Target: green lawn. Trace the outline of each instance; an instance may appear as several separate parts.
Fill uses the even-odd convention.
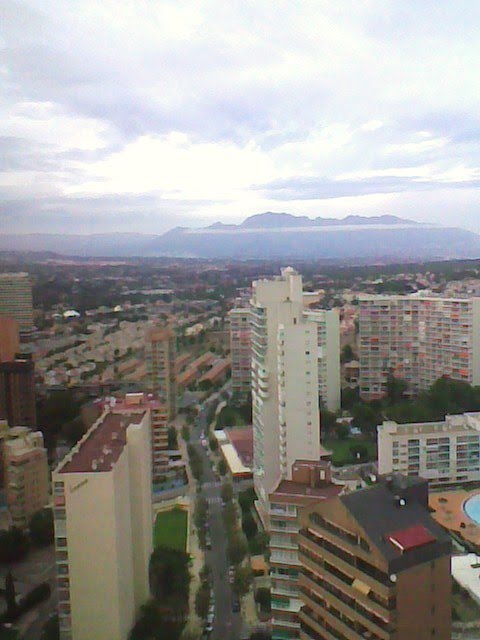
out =
[[[187,512],[179,508],[174,508],[173,510],[158,513],[156,519],[154,529],[154,547],[165,547],[182,551],[186,551],[188,517]]]
[[[342,466],[361,462],[374,461],[376,458],[376,446],[374,442],[366,439],[351,438],[343,440],[334,439],[323,441],[322,444],[325,448],[333,452],[332,459],[332,464],[335,466]],[[357,459],[354,455],[350,447],[356,448],[357,446],[365,449],[367,455]]]

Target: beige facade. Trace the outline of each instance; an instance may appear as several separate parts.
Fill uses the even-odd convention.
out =
[[[152,327],[147,332],[145,346],[145,350],[147,370],[147,382],[148,390],[156,394],[162,403],[167,407],[168,413],[168,417],[171,421],[176,416],[176,340],[174,332],[169,327]]]
[[[466,413],[461,415],[447,415],[444,421],[421,423],[398,424],[393,421],[386,421],[377,428],[378,458],[378,469],[380,474],[396,472],[406,475],[415,475],[429,480],[433,484],[478,481],[480,474],[480,413]]]
[[[33,330],[33,312],[32,287],[30,276],[26,273],[2,273],[0,276],[0,316],[13,318],[17,322],[21,338],[27,341],[31,337]]]
[[[274,492],[269,496],[270,568],[271,583],[272,640],[298,639],[300,632],[299,612],[302,605],[298,582],[300,567],[298,548],[299,517],[301,508],[313,503],[336,496],[342,491],[342,486],[331,484],[330,462],[296,461],[292,469],[292,480],[282,480]]]
[[[43,436],[41,432],[34,432],[25,427],[15,427],[3,432],[3,448],[5,482],[7,503],[13,526],[24,528],[28,527],[32,515],[47,505],[50,497],[49,488],[49,473],[47,457],[47,453],[43,443]]]
[[[20,349],[19,330],[17,321],[13,318],[0,316],[0,363],[14,360]]]
[[[56,556],[61,640],[126,640],[141,606],[149,598],[148,565],[152,547],[152,510],[150,434],[149,413],[116,414],[113,409],[104,412],[53,474]]]
[[[385,395],[388,374],[406,381],[410,392],[414,394],[423,389],[427,389],[439,378],[445,375],[474,385],[480,385],[480,298],[446,298],[416,294],[408,296],[393,296],[365,295],[359,297],[359,383],[361,396],[368,400],[379,399]]]

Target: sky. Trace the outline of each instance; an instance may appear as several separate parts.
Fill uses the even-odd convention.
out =
[[[227,0],[0,0],[0,233],[87,233],[117,231],[161,233],[175,226],[200,227],[218,221],[235,224],[263,210],[324,217],[392,214],[417,221],[467,228],[480,233],[480,3],[476,0]]]

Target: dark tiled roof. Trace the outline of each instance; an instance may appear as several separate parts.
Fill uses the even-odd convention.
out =
[[[383,481],[374,486],[340,497],[340,499],[366,533],[371,542],[382,554],[389,565],[389,571],[394,572],[428,561],[450,552],[451,544],[449,537],[430,515],[427,508],[412,497],[407,497],[402,501],[398,499],[397,487],[390,488]],[[387,539],[394,532],[404,531],[413,527],[422,527],[433,537],[435,541],[403,551]]]

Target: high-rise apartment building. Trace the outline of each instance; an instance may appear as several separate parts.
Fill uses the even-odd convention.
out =
[[[298,538],[299,525],[298,518],[302,507],[338,495],[342,489],[341,485],[331,483],[331,471],[329,462],[296,461],[292,469],[292,480],[281,480],[274,492],[269,495],[270,558],[272,625],[272,640],[298,639],[300,635],[300,627],[299,612],[302,605],[298,583],[300,564],[298,557]]]
[[[167,327],[152,327],[147,331],[145,347],[146,351],[147,377],[148,390],[157,395],[161,402],[166,405],[169,419],[173,419],[176,414],[176,370],[175,366],[176,358],[176,341],[174,331]]]
[[[340,327],[339,314],[337,310],[310,310],[304,312],[304,320],[315,323],[317,328],[318,389],[320,403],[334,413],[340,409],[341,397],[340,354]]]
[[[30,278],[27,273],[0,273],[0,316],[13,318],[18,324],[21,339],[28,342],[32,335],[34,327],[33,322],[33,313],[32,286]]]
[[[250,395],[251,391],[251,363],[250,324],[250,308],[239,307],[231,310],[228,315],[230,323],[230,347],[232,363],[231,364],[231,380],[233,393],[244,395]]]
[[[463,482],[478,482],[480,475],[480,412],[457,415],[447,415],[444,421],[421,423],[398,424],[393,421],[387,421],[377,427],[378,457],[378,469],[381,474],[396,472],[406,475],[414,475],[427,479],[432,484]]]
[[[3,439],[3,460],[7,503],[13,526],[20,528],[27,528],[33,514],[48,504],[50,495],[49,490],[49,473],[47,455],[43,442],[43,436],[41,432],[32,432],[26,427],[15,427],[8,430]]]
[[[319,460],[321,451],[318,392],[317,325],[304,319],[302,277],[292,267],[284,268],[280,277],[254,281],[251,303],[252,403],[254,442],[254,483],[259,502],[259,511],[266,522],[268,518],[268,496],[282,479],[290,479],[291,468],[296,460]]]
[[[36,413],[34,367],[34,363],[31,359],[25,358],[18,358],[12,361],[0,363],[0,420],[6,420],[11,427],[16,426],[36,427]]]
[[[149,598],[148,567],[152,546],[152,503],[150,429],[148,412],[128,414],[105,411],[56,469],[52,477],[53,481],[59,624],[61,640],[126,640],[141,606]]]
[[[451,640],[451,587],[450,564],[451,542],[449,536],[431,517],[428,510],[428,484],[425,480],[390,476],[370,488],[333,498],[304,508],[300,516],[299,556],[302,567],[299,582],[303,607],[300,614],[302,640],[351,640],[367,638],[374,640]]]
[[[475,385],[480,385],[480,298],[443,298],[420,294],[406,296],[393,296],[365,295],[359,297],[359,362],[360,366],[359,383],[361,396],[368,400],[379,399],[385,395],[388,375],[407,381],[409,392],[413,394],[428,388],[443,375]]]
[[[8,361],[14,360],[17,354],[19,354],[20,346],[18,323],[11,317],[0,317],[0,363]]]

